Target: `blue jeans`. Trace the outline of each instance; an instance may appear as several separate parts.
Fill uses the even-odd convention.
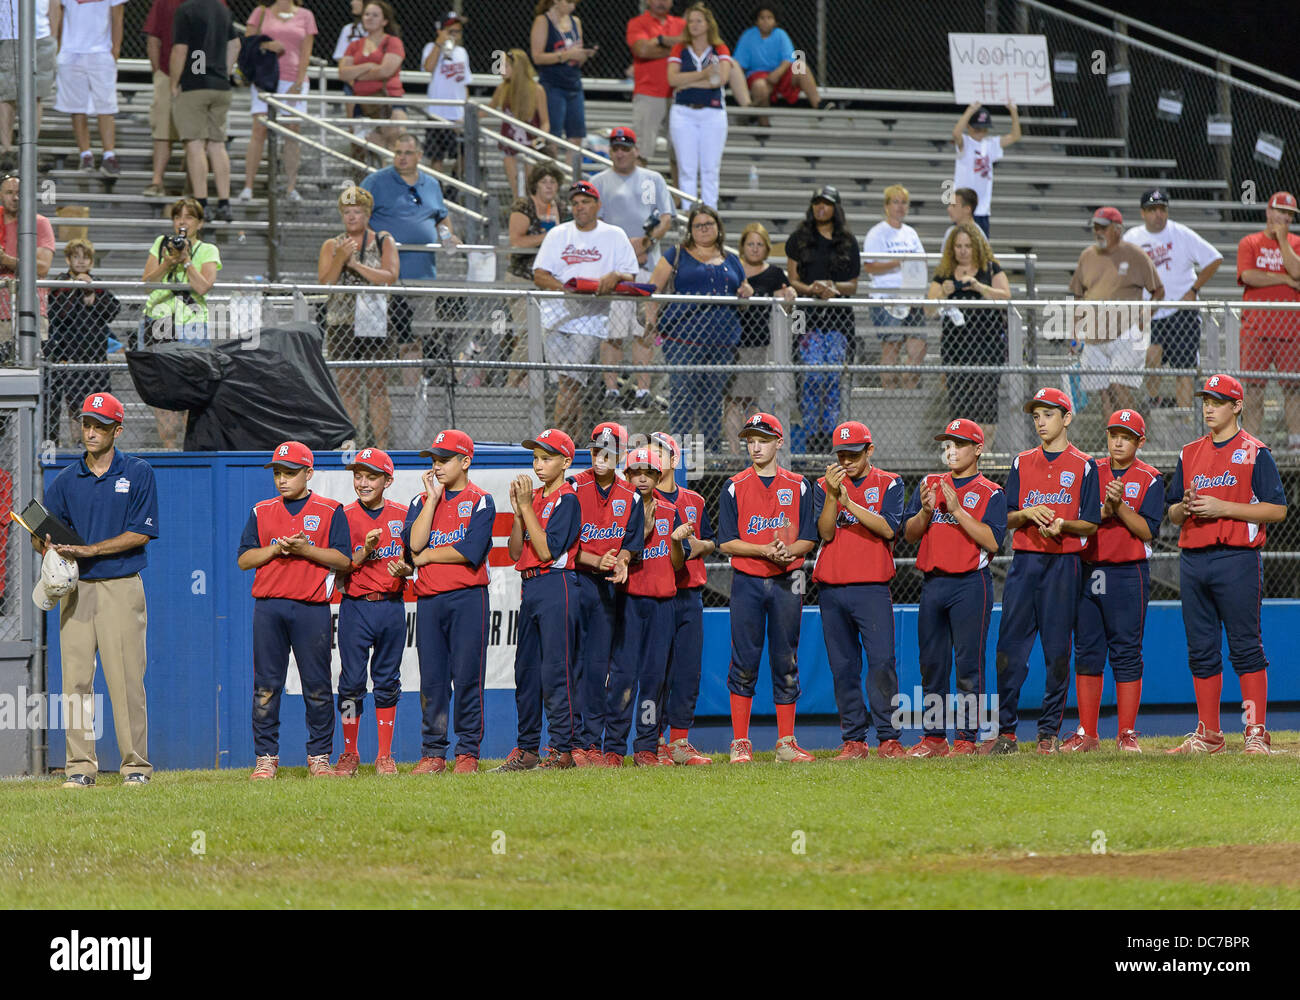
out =
[[[840,374],[804,374],[800,397],[802,425],[806,435],[819,434],[829,435],[839,422],[840,408]],[[814,329],[804,334],[799,341],[800,360],[806,364],[843,364],[847,356],[848,342],[844,334],[837,330]]]
[[[671,431],[682,441],[681,435],[692,433],[697,426],[707,449],[717,444],[721,437],[722,398],[730,378],[730,372],[704,372],[676,373],[670,376],[670,407],[669,420]],[[665,339],[663,346],[665,362],[670,365],[697,365],[720,366],[734,363],[735,347],[731,345],[683,343]]]
[[[582,89],[570,90],[558,88],[544,87],[546,95],[548,112],[552,134],[564,138],[582,140],[586,134],[584,93]]]

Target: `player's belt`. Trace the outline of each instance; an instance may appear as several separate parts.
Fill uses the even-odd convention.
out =
[[[522,580],[529,580],[541,575],[544,575],[550,572],[551,567],[537,567],[528,569],[521,571],[521,576]]]
[[[373,592],[362,595],[356,595],[357,599],[364,600],[368,602],[395,600],[401,600],[403,596],[401,591],[393,592]]]

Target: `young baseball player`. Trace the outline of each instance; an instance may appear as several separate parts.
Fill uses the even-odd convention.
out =
[[[1262,549],[1268,524],[1281,522],[1287,515],[1286,497],[1270,448],[1239,427],[1245,393],[1239,380],[1222,374],[1210,376],[1200,391],[1207,434],[1182,448],[1167,494],[1170,521],[1180,527],[1180,583],[1184,624],[1198,713],[1198,728],[1170,753],[1217,753],[1226,748],[1219,717],[1222,688],[1221,632],[1226,631],[1230,660],[1239,677],[1243,697],[1245,753],[1266,755],[1272,752],[1266,725],[1268,663],[1263,648],[1260,626],[1262,591]]]
[[[889,582],[894,576],[893,543],[903,514],[904,484],[900,476],[871,466],[874,447],[869,427],[853,420],[839,424],[831,435],[837,459],[816,482],[813,492],[813,507],[822,544],[812,576],[819,585],[819,604],[827,655],[832,675],[843,741],[835,760],[866,759],[868,714],[862,691],[862,657],[865,652],[868,666],[867,687],[871,716],[878,738],[878,757],[903,757],[899,730],[891,724],[898,688],[894,648],[893,610]]]
[[[663,702],[662,724],[668,728],[667,742],[662,737],[658,749],[660,764],[695,766],[713,764],[712,758],[698,752],[689,742],[689,729],[693,725],[702,669],[703,633],[703,593],[707,572],[703,560],[715,551],[715,538],[702,495],[678,485],[673,474],[681,459],[680,449],[675,439],[665,431],[650,434],[650,449],[658,454],[662,468],[658,489],[660,503],[672,503],[684,529],[678,529],[685,559],[684,565],[677,570],[674,623]]]
[[[1119,728],[1116,746],[1123,751],[1140,752],[1135,728],[1142,684],[1144,623],[1150,594],[1149,556],[1164,513],[1164,483],[1158,470],[1137,458],[1138,450],[1145,441],[1145,421],[1137,410],[1121,409],[1112,414],[1107,423],[1108,460],[1098,463],[1101,523],[1083,552],[1084,578],[1075,637],[1075,674],[1079,721],[1078,731],[1061,745],[1062,752],[1087,752],[1100,748],[1097,728],[1104,669],[1108,656],[1116,682]]]
[[[752,466],[727,481],[719,498],[718,550],[731,557],[733,576],[730,601],[731,659],[728,678],[733,732],[729,761],[734,764],[752,763],[752,744],[748,735],[752,702],[766,630],[778,729],[776,762],[808,763],[816,759],[797,745],[794,734],[795,706],[800,692],[797,657],[802,605],[801,588],[796,586],[796,575],[817,539],[810,484],[804,477],[779,467],[776,457],[783,441],[783,427],[774,415],[758,412],[748,419],[739,436],[746,441]]]
[[[1023,407],[1031,415],[1042,446],[1019,454],[1014,461],[1004,489],[1008,508],[1007,528],[1013,532],[1013,559],[1005,582],[996,657],[999,704],[999,736],[982,744],[980,753],[1015,753],[1019,694],[1028,673],[1028,660],[1036,634],[1041,644],[1046,668],[1046,686],[1038,727],[1038,753],[1055,753],[1065,704],[1081,577],[1080,555],[1101,519],[1097,470],[1094,460],[1068,442],[1068,428],[1072,418],[1070,398],[1058,388],[1041,388]]]
[[[271,468],[279,496],[254,505],[240,540],[237,564],[241,570],[254,569],[253,672],[252,726],[257,759],[251,780],[274,779],[279,765],[279,711],[291,647],[300,674],[308,724],[307,765],[311,777],[334,777],[330,762],[334,730],[330,662],[331,617],[330,604],[335,572],[346,571],[351,565],[351,540],[342,505],[307,489],[315,467],[312,451],[298,441],[287,441],[276,447],[266,468]]]
[[[924,725],[922,740],[908,751],[910,758],[974,754],[984,692],[985,652],[994,596],[990,560],[1002,545],[1007,525],[1007,503],[1003,489],[979,473],[978,464],[985,440],[983,429],[975,421],[959,418],[952,421],[934,439],[942,442],[947,473],[927,475],[913,494],[904,516],[904,539],[919,544],[917,567],[924,575],[917,622],[920,669],[924,695],[946,699],[955,653],[957,694],[954,744],[948,747],[945,726]]]
[[[644,547],[628,572],[624,608],[609,676],[604,747],[606,766],[621,766],[633,717],[636,721],[632,760],[636,766],[660,766],[656,745],[660,730],[661,704],[674,626],[674,603],[677,591],[676,572],[685,563],[681,540],[689,533],[678,518],[676,508],[655,490],[663,471],[657,451],[643,446],[628,455],[625,468],[630,482],[639,495],[644,514]]]
[[[453,773],[477,773],[483,726],[482,693],[486,663],[489,610],[487,558],[491,549],[496,510],[492,496],[467,478],[475,449],[471,436],[452,428],[439,432],[430,447],[420,455],[432,460],[432,468],[423,474],[424,492],[412,500],[405,521],[407,540],[417,572],[414,590],[417,598],[416,641],[420,667],[422,718],[422,755],[412,774],[445,773],[450,711],[453,707],[457,743]]]
[[[533,469],[542,485],[534,489],[528,475],[518,476],[511,484],[510,497],[515,516],[508,548],[522,577],[522,600],[520,609],[515,664],[516,701],[518,716],[517,746],[497,771],[506,772],[529,770],[538,767],[543,707],[553,750],[544,766],[555,768],[574,768],[572,750],[580,717],[574,689],[575,671],[573,659],[579,604],[574,568],[576,562],[581,516],[575,490],[563,477],[574,456],[574,444],[565,432],[552,428],[521,444],[533,453]]]
[[[581,729],[573,751],[575,766],[604,766],[606,758],[602,753],[606,692],[618,624],[622,621],[624,592],[630,560],[644,548],[644,517],[639,493],[616,474],[626,448],[627,431],[620,423],[608,422],[597,425],[592,432],[591,467],[568,479],[578,496],[581,518],[576,566],[579,609],[576,659],[581,710]]]
[[[394,466],[390,455],[376,448],[362,449],[348,467],[358,499],[343,508],[351,536],[351,555],[339,611],[337,639],[341,665],[338,700],[344,735],[344,750],[334,768],[338,776],[354,777],[359,769],[358,734],[365,696],[368,663],[374,691],[378,746],[375,767],[376,776],[391,776],[399,773],[391,754],[397,703],[400,696],[400,665],[407,631],[403,596],[406,578],[414,572],[407,560],[403,537],[406,507],[383,496],[393,480]]]

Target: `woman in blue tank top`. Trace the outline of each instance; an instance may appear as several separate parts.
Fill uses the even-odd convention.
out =
[[[598,45],[588,48],[583,45],[581,20],[572,14],[577,0],[538,0],[530,36],[531,58],[538,71],[538,78],[545,91],[552,134],[580,144],[586,133],[584,99],[580,69],[596,52]]]

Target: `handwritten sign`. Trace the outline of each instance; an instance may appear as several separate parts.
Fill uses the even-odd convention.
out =
[[[1017,35],[949,33],[948,37],[955,103],[964,104],[976,101],[991,105],[1050,106],[1054,104],[1052,91],[1051,68],[1045,35]]]

